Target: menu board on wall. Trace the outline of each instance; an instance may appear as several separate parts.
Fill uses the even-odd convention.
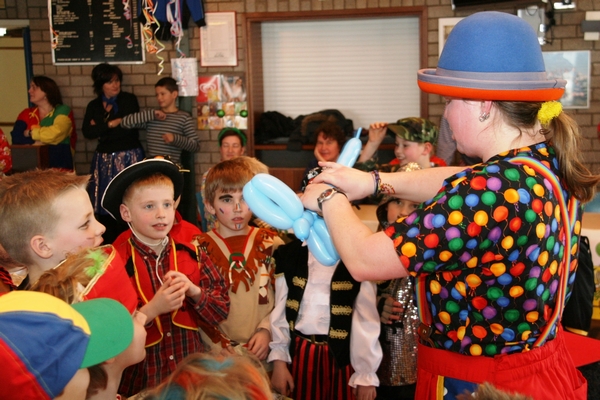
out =
[[[53,63],[57,65],[82,64],[95,64],[103,62],[118,63],[144,63],[144,54],[138,16],[138,0],[49,0],[49,13],[52,47]]]

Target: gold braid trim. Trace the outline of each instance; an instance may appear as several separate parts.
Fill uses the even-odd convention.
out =
[[[298,311],[299,309],[299,302],[296,300],[288,299],[286,302],[286,306],[289,308],[294,309],[292,310]]]
[[[354,287],[353,286],[352,282],[348,281],[343,281],[339,282],[332,282],[332,290],[350,290]]]
[[[274,274],[274,277],[277,278],[284,277],[284,273],[277,273],[279,274]]]
[[[337,315],[350,315],[352,312],[352,307],[348,306],[332,305],[332,311],[331,309],[332,314]]]
[[[348,336],[348,332],[344,330],[339,330],[331,328],[330,327],[329,337],[335,339],[339,339],[343,340],[344,339]]]
[[[307,278],[303,278],[295,276],[294,275],[292,282],[294,286],[297,286],[303,289],[306,285],[307,280],[305,279]]]
[[[293,332],[294,330],[294,321],[289,321],[289,323],[290,331]]]

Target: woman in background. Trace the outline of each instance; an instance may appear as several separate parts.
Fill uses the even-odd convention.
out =
[[[538,398],[587,399],[587,382],[575,367],[566,346],[559,321],[576,273],[582,209],[580,203],[591,201],[600,178],[585,167],[580,145],[582,136],[576,122],[563,111],[558,99],[564,94],[565,80],[547,78],[537,35],[528,23],[513,15],[499,12],[479,12],[463,19],[451,31],[436,68],[418,71],[418,84],[423,91],[446,97],[445,114],[461,153],[484,161],[469,167],[438,167],[407,173],[370,174],[330,163],[320,163],[325,169],[305,190],[302,201],[306,208],[321,210],[337,251],[356,280],[376,280],[415,275],[417,307],[420,315],[416,399],[452,398],[487,381],[502,390]],[[348,201],[364,197],[377,191],[423,204],[408,216],[400,218],[381,233],[373,233],[357,217]]]
[[[55,81],[45,76],[34,76],[30,84],[29,92],[29,101],[35,105],[25,109],[19,115],[11,133],[13,144],[43,145],[50,145],[48,153],[50,168],[58,168],[73,171],[73,158],[76,135],[74,129],[75,125],[70,107],[64,104],[60,90]]]
[[[94,91],[98,97],[90,102],[87,107],[82,128],[84,136],[88,139],[97,139],[98,142],[91,166],[91,181],[88,187],[88,191],[94,208],[96,219],[105,226],[104,243],[112,243],[121,232],[127,229],[126,224],[116,222],[101,206],[101,201],[106,187],[112,178],[122,170],[128,166],[142,160],[144,156],[144,151],[139,140],[139,134],[137,129],[125,129],[119,125],[123,116],[140,111],[136,95],[121,91],[122,73],[118,66],[102,63],[92,69],[92,75]]]

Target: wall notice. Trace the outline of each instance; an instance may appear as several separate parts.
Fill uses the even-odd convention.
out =
[[[101,62],[120,63],[144,63],[144,54],[138,18],[138,2],[134,0],[49,0],[49,13],[53,63],[57,65],[82,64],[96,64]]]

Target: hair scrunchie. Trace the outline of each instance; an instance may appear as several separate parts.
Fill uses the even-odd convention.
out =
[[[537,117],[541,124],[545,126],[549,124],[551,120],[558,116],[562,111],[562,104],[557,101],[547,101],[542,104],[537,114]]]

